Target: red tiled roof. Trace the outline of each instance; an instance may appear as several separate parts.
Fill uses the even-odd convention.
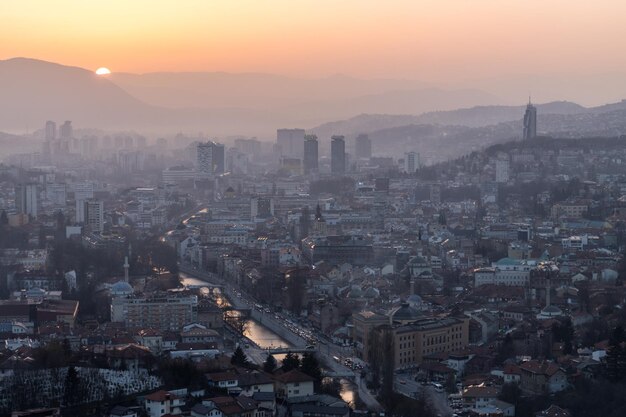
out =
[[[274,378],[282,383],[286,383],[305,382],[314,381],[314,378],[298,370],[295,369],[288,372],[278,376]]]
[[[178,398],[176,395],[172,394],[167,391],[163,390],[160,390],[146,396],[145,399],[150,401],[159,402],[164,401],[168,399],[173,400]]]
[[[549,362],[540,362],[535,360],[531,360],[523,363],[520,365],[520,369],[534,374],[540,374],[550,376],[550,377],[557,373],[560,369],[559,365]]]

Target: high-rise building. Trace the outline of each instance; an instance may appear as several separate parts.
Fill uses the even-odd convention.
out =
[[[344,174],[346,171],[346,162],[345,145],[345,141],[344,136],[340,135],[333,135],[331,138],[331,172],[334,174]]]
[[[38,214],[38,189],[37,184],[31,183],[33,184],[23,184],[15,187],[15,204],[17,212],[21,214],[26,214],[36,218]]]
[[[71,123],[71,121],[66,121],[60,126],[59,131],[59,135],[61,139],[71,139],[73,136],[73,129]]]
[[[504,159],[498,158],[495,163],[495,181],[498,183],[505,183],[509,181],[509,163],[508,159]]]
[[[355,154],[356,158],[370,159],[372,154],[372,146],[371,141],[368,135],[364,134],[359,134],[355,139]]]
[[[304,165],[304,173],[307,174],[318,170],[318,143],[317,136],[313,135],[306,135],[304,141],[304,154],[303,159]]]
[[[47,121],[45,125],[45,140],[48,141],[55,140],[56,138],[56,123],[53,121]]]
[[[210,141],[205,143],[199,143],[197,146],[197,170],[199,174],[206,175],[220,174],[224,173],[224,164],[225,158],[224,145]]]
[[[404,171],[407,173],[412,174],[416,172],[416,171],[419,167],[419,154],[415,152],[411,151],[412,152],[407,152],[405,153],[404,164]]]
[[[523,121],[523,139],[531,139],[537,137],[537,111],[536,107],[532,105],[529,98],[529,102],[526,108]]]
[[[305,129],[277,129],[277,144],[280,148],[280,155],[283,156],[298,158],[303,158],[304,146]]]
[[[102,233],[104,230],[104,209],[103,202],[98,200],[88,200],[84,202],[84,219],[85,225],[91,232],[95,232]]]

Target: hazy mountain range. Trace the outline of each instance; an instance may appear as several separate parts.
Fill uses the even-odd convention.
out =
[[[76,127],[100,128],[109,130],[132,129],[161,134],[178,132],[195,133],[199,131],[218,138],[230,135],[250,135],[272,140],[278,127],[303,127],[317,134],[323,140],[337,133],[352,136],[362,132],[371,133],[374,140],[394,140],[399,144],[408,139],[417,143],[426,137],[450,139],[456,137],[466,149],[485,142],[519,136],[524,105],[505,105],[505,100],[482,90],[472,89],[445,90],[419,81],[386,79],[364,80],[340,75],[317,79],[301,79],[268,74],[186,73],[112,74],[103,78],[85,69],[25,58],[0,61],[0,130],[21,133],[41,128],[46,120],[73,120]],[[609,115],[626,111],[626,101],[589,108],[570,102],[562,101],[538,105],[540,132],[556,133],[568,136],[583,132],[600,131],[617,132],[626,131],[626,118]]]
[[[411,80],[363,80],[342,76],[310,80],[263,74],[191,73],[114,74],[104,77],[95,75],[92,71],[28,58],[16,58],[0,61],[0,129],[21,132],[41,126],[45,120],[73,120],[75,125],[112,129],[133,128],[137,129],[179,131],[203,131],[213,135],[245,134],[272,137],[277,127],[290,126],[311,127],[324,122],[353,116],[362,113],[402,113],[419,114],[433,109],[446,110],[479,104],[491,104],[501,102],[497,97],[478,90],[443,90]]]

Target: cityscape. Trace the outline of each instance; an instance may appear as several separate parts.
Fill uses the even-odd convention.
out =
[[[111,2],[100,10],[86,2],[59,19],[42,2],[37,12],[7,6],[8,34],[0,34],[0,416],[221,417],[614,417],[626,415],[626,102],[626,67],[612,66],[590,50],[587,70],[608,73],[583,83],[546,81],[552,72],[540,66],[522,83],[493,78],[492,87],[479,79],[513,74],[493,55],[493,68],[475,68],[471,58],[452,48],[440,68],[395,57],[392,47],[432,58],[430,48],[404,42],[405,35],[419,37],[410,21],[424,13],[467,24],[450,6],[400,3],[351,9],[330,3],[281,9],[282,1],[236,6],[191,1],[186,5]],[[347,18],[346,25],[365,37],[359,49],[351,43],[352,37],[326,22],[334,41],[319,36],[325,52],[284,22],[292,17],[321,15]],[[495,29],[519,4],[491,6],[479,0],[477,8]],[[93,39],[95,52],[111,59],[110,67],[94,66],[76,34]],[[35,24],[57,44],[22,39],[18,26]],[[212,39],[224,35],[224,49],[209,43],[188,56],[182,40]],[[626,7],[585,5],[608,20],[626,15]],[[562,50],[566,61],[570,45],[579,42],[579,34],[567,27]],[[268,28],[253,19],[251,33],[244,31],[243,12],[267,19]],[[113,29],[88,27],[88,22],[108,22],[126,37],[103,36]],[[379,22],[390,34],[377,36],[360,24]],[[243,35],[252,37],[245,53],[234,49]],[[143,62],[138,59],[144,37],[160,50],[145,46]],[[543,17],[569,15],[548,6]],[[538,48],[537,56],[556,49],[548,42]],[[267,57],[251,67],[244,55]],[[572,5],[571,17],[575,23],[584,10]],[[547,30],[554,21],[537,19],[537,27]],[[464,67],[475,86],[453,70]],[[320,59],[296,63],[311,51]],[[563,69],[563,80],[583,74]],[[437,38],[432,45],[444,49],[448,41]],[[494,44],[473,45],[481,54]],[[341,56],[355,60],[343,69]],[[175,34],[174,23],[190,31]],[[269,33],[282,39],[270,45]],[[507,34],[512,43],[523,35]]]

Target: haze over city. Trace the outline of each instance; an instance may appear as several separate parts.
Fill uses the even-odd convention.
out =
[[[626,28],[625,1],[454,0],[230,1],[215,0],[51,1],[0,2],[0,416],[23,417],[621,417],[626,415]]]

